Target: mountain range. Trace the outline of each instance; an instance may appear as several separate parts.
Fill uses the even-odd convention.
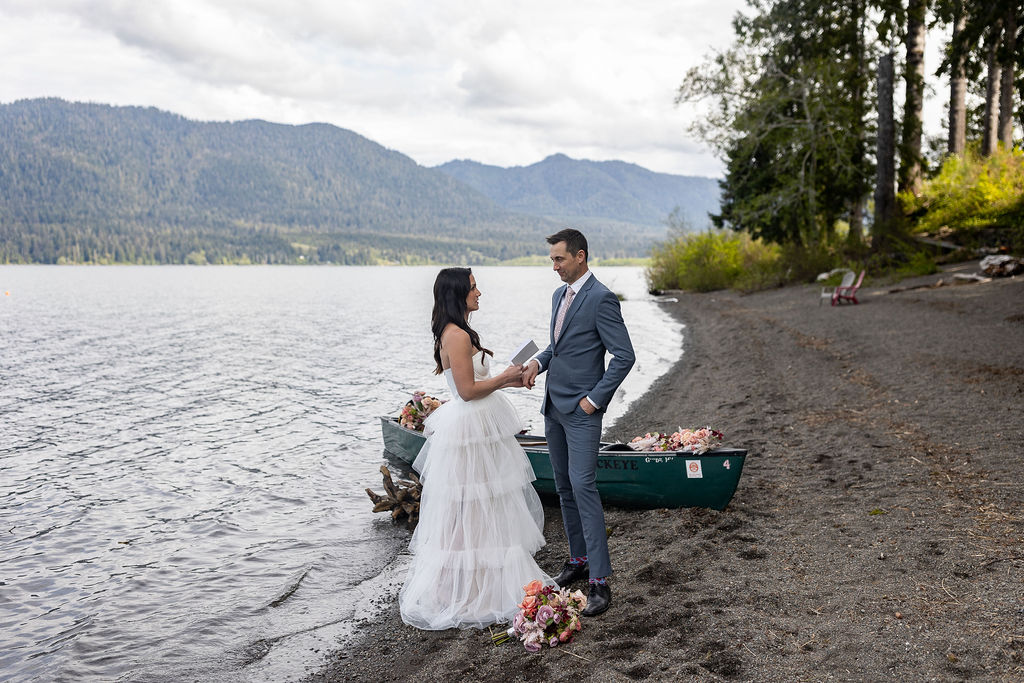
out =
[[[719,210],[719,189],[717,179],[656,173],[634,164],[618,161],[599,162],[575,160],[563,154],[556,154],[530,166],[506,168],[492,166],[469,160],[450,161],[436,168],[482,193],[507,210],[545,217],[557,222],[570,224],[605,223],[611,225],[656,227],[663,235],[666,218],[678,208],[679,216],[692,228],[702,229],[711,226],[707,215]]]
[[[570,223],[587,231],[598,257],[645,255],[654,242],[665,237],[665,219],[676,206],[698,228],[708,211],[718,210],[716,180],[657,174],[627,163],[578,161],[558,154],[531,166],[506,169],[460,160],[430,169],[351,131],[327,124],[287,125],[259,121],[199,122],[157,109],[68,102],[48,97],[0,105],[0,263],[381,263],[490,263],[546,252],[543,237]]]

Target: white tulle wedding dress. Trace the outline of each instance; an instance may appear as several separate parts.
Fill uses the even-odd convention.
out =
[[[523,426],[511,402],[498,390],[478,400],[464,401],[458,395],[450,369],[444,372],[452,398],[425,419],[426,443],[412,466],[420,473],[423,484],[419,521],[409,545],[413,556],[399,600],[402,618],[408,625],[427,630],[480,627],[510,621],[524,596],[522,586],[536,579],[551,583],[532,557],[543,544],[543,508],[531,483],[535,477],[526,454],[514,438]],[[472,358],[477,381],[489,377],[488,359],[481,351]]]

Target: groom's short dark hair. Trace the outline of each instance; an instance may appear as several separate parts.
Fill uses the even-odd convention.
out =
[[[580,231],[570,228],[566,228],[558,232],[547,237],[546,240],[550,245],[554,245],[560,242],[565,242],[568,252],[574,255],[581,250],[584,252],[584,260],[586,261],[588,257],[588,245],[586,237]]]

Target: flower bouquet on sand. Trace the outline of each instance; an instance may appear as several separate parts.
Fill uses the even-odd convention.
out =
[[[444,402],[434,397],[426,395],[422,392],[415,392],[412,398],[402,409],[399,418],[400,425],[404,427],[418,431],[423,431],[423,421],[428,415],[442,405]]]
[[[528,652],[539,652],[544,644],[552,648],[572,641],[576,633],[581,630],[580,612],[586,607],[587,597],[579,590],[571,592],[567,589],[544,585],[537,579],[524,586],[525,596],[520,605],[520,610],[513,619],[512,628],[491,637],[496,644],[517,636],[522,642]]]
[[[707,427],[700,428],[695,430],[680,428],[672,434],[666,434],[655,432],[636,437],[627,444],[636,451],[679,451],[688,452],[698,455],[702,454],[718,445],[724,437],[722,433]]]

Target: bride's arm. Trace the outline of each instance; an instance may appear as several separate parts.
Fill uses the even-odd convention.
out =
[[[522,365],[510,366],[498,375],[482,380],[476,380],[473,365],[473,356],[477,350],[472,346],[468,333],[453,324],[442,336],[442,347],[447,352],[456,388],[461,398],[466,401],[482,398],[499,389],[515,386],[522,386]]]

